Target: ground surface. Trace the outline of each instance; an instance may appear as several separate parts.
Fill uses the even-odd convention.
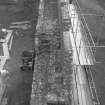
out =
[[[21,64],[21,55],[22,51],[27,50],[33,50],[34,46],[34,39],[32,37],[30,30],[27,30],[22,37],[19,33],[19,35],[14,35],[13,45],[12,48],[11,53],[11,57],[9,61],[7,63],[5,67],[10,73],[10,78],[7,83],[7,91],[8,105],[29,105],[30,101],[30,97],[32,81],[32,71],[21,71],[19,67]],[[32,6],[30,10],[30,8],[26,6],[24,6],[24,10],[19,12],[15,12],[15,13],[11,11],[11,12],[4,11],[0,11],[0,25],[1,23],[5,26],[6,26],[10,23],[16,21],[18,21],[30,19],[30,20],[33,19],[33,12],[34,10],[35,15],[34,19],[35,25],[37,24],[38,8],[39,0],[36,0],[35,2],[35,6],[32,12]],[[2,6],[1,4],[0,6]]]
[[[20,36],[14,36],[13,44],[11,54],[11,58],[9,62],[7,62],[6,67],[10,73],[10,78],[8,84],[7,96],[8,100],[8,105],[29,105],[30,94],[31,92],[32,76],[32,71],[21,71],[19,67],[21,64],[21,55],[22,51],[27,50],[32,50],[33,48],[34,42],[31,36],[29,35],[31,34],[24,34],[26,35],[22,37]]]
[[[104,105],[105,103],[105,48],[97,48],[96,51],[95,56],[97,63],[96,62],[95,66],[92,67],[92,71],[96,86],[98,94],[98,95],[101,105]],[[98,45],[103,45],[105,46],[105,21],[103,21],[103,17],[97,16],[85,16],[87,22],[89,26],[91,34],[92,34],[93,38],[96,43],[98,42]],[[82,0],[78,0],[82,9],[85,11],[88,11],[88,13],[92,13],[92,10],[95,14],[99,13],[97,14],[101,14],[102,10],[100,13],[96,11],[95,8],[97,7],[96,2],[96,0],[83,0],[89,3],[88,4],[93,2],[94,4],[95,5],[91,8],[87,8],[90,7],[86,4],[82,3]],[[99,6],[103,8],[103,10],[105,10],[105,1],[103,0],[97,0],[98,5]],[[96,39],[99,38],[99,41]],[[87,5],[88,7],[85,6]]]

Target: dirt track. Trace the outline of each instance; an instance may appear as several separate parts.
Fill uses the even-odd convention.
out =
[[[30,103],[30,97],[32,82],[32,71],[21,71],[19,67],[20,67],[21,63],[21,57],[22,51],[27,50],[33,50],[34,46],[34,40],[31,33],[32,33],[31,30],[27,30],[26,33],[25,31],[23,36],[19,35],[14,35],[14,38],[12,47],[11,54],[10,53],[11,58],[7,63],[5,67],[9,72],[10,73],[10,77],[7,83],[7,91],[8,105],[29,105]],[[39,0],[36,0],[35,3],[35,7],[32,11],[32,6],[31,8],[27,5],[23,6],[24,10],[18,12],[14,12],[10,11],[11,12],[5,11],[0,11],[0,24],[2,24],[7,27],[11,22],[17,21],[32,20],[34,16],[34,27],[37,23],[38,10]],[[36,15],[33,15],[33,11],[34,13]],[[35,28],[34,29],[35,31]]]
[[[24,48],[25,49],[32,49],[33,47],[33,40],[31,36],[30,38],[30,34],[25,34],[25,36],[24,37],[16,36],[14,38],[15,43],[14,43],[12,54],[12,61],[7,64],[9,68],[8,67],[8,72],[9,70],[11,76],[9,81],[8,84],[8,94],[7,96],[9,100],[8,101],[8,105],[29,105],[29,99],[30,99],[29,95],[31,91],[32,73],[33,72],[21,72],[19,68],[20,56],[20,55]],[[92,70],[96,85],[99,98],[101,105],[104,105],[105,101],[105,66],[105,57],[104,59],[105,53],[105,48],[97,48],[97,51],[95,55],[97,61],[101,63],[96,63]],[[27,19],[30,19],[29,12],[30,14],[30,9],[26,6],[24,9],[25,11],[20,12],[16,14],[9,13],[5,12],[5,13],[0,12],[1,16],[0,14],[0,24],[2,23],[5,25],[9,24],[10,22],[15,21]],[[104,36],[105,30],[105,25],[101,31],[103,33],[99,33],[100,30],[99,29],[101,26],[101,24],[100,24],[102,20],[100,17],[95,17],[91,16],[93,17],[86,17],[86,19],[92,34],[94,38],[100,35],[101,35],[100,43],[103,45],[105,45],[105,34]],[[85,8],[86,7],[84,3],[81,3],[81,6],[83,10],[91,11],[91,9],[94,13],[94,8],[97,8],[93,7],[89,9]],[[104,2],[103,4],[103,0],[97,0],[99,4],[101,4],[104,9]],[[36,3],[36,10],[35,12],[37,13],[38,3]],[[96,0],[92,0],[92,2],[95,4],[93,5],[97,4],[93,2]],[[88,4],[90,1],[91,0],[87,0]],[[82,0],[77,0],[80,1]],[[96,10],[95,12],[97,12]],[[37,16],[37,14],[35,15]],[[15,61],[15,65],[14,63]],[[37,18],[36,19],[37,21]],[[16,48],[18,49],[15,49]]]

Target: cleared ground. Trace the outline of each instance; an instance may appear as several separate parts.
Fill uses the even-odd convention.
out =
[[[8,81],[7,82],[7,91],[8,105],[29,105],[30,103],[31,86],[32,84],[32,71],[21,71],[19,67],[20,67],[21,63],[21,55],[24,50],[33,50],[34,46],[34,40],[31,33],[32,33],[32,30],[27,30],[26,32],[25,30],[23,35],[19,34],[20,35],[14,35],[14,38],[11,53],[10,52],[11,57],[8,61],[5,67],[10,73],[10,77]],[[27,3],[29,4],[23,4],[23,9],[22,11],[14,12],[13,9],[10,11],[6,11],[6,9],[0,10],[0,24],[2,24],[7,27],[11,22],[27,20],[33,20],[33,16],[34,18],[34,27],[37,23],[38,10],[39,0],[35,0],[34,8],[33,9],[33,4]],[[0,5],[1,8],[3,6],[1,5]]]

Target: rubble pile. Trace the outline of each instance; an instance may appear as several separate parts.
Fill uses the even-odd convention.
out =
[[[44,7],[43,19],[41,18],[42,24],[40,25],[38,25],[37,36],[36,36],[38,39],[38,47],[37,56],[35,59],[35,65],[33,77],[32,91],[31,100],[31,105],[49,105],[53,104],[69,105],[71,102],[71,98],[72,78],[72,53],[73,52],[69,53],[63,49],[62,38],[63,35],[61,35],[60,30],[58,15],[57,2],[56,0],[45,0]]]

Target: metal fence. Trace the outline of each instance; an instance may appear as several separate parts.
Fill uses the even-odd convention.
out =
[[[95,65],[94,64],[96,63],[94,55],[97,47],[105,47],[103,44],[102,46],[99,44],[100,36],[96,37],[96,42],[93,34],[96,33],[88,26],[91,25],[87,23],[86,17],[90,17],[89,19],[94,17],[98,19],[99,18],[101,18],[100,26],[98,30],[95,31],[97,31],[101,30],[103,28],[103,24],[104,16],[103,14],[96,14],[89,12],[91,13],[83,13],[81,9],[77,0],[74,0],[72,4],[69,4],[68,8],[70,12],[71,24],[71,31],[75,46],[73,46],[76,51],[78,60],[78,65],[76,65],[74,71],[75,79],[75,83],[76,81],[77,85],[76,87],[78,88],[77,95],[80,87],[80,91],[80,92],[84,91],[82,90],[83,88],[87,94],[87,96],[85,98],[88,96],[88,92],[90,90],[90,98],[92,99],[92,103],[89,104],[95,105],[100,105],[100,103],[98,97],[94,80],[91,70],[91,66],[88,65]],[[78,86],[78,79],[80,79],[80,76],[78,76],[79,71],[81,71],[81,77],[82,75],[84,79]],[[90,64],[88,62],[91,58],[92,64],[90,61]],[[81,64],[81,61],[86,62]],[[85,104],[88,105],[89,103],[89,101]],[[82,74],[84,71],[85,73],[83,76]],[[81,96],[79,96],[79,98],[84,98]],[[80,102],[83,103],[83,100]],[[88,98],[86,101],[90,99]],[[78,101],[77,105],[79,103]],[[87,88],[86,90],[85,89],[86,88]],[[88,89],[89,89],[88,91],[87,90]],[[86,74],[86,77],[85,76]],[[86,82],[85,80],[86,79]]]

